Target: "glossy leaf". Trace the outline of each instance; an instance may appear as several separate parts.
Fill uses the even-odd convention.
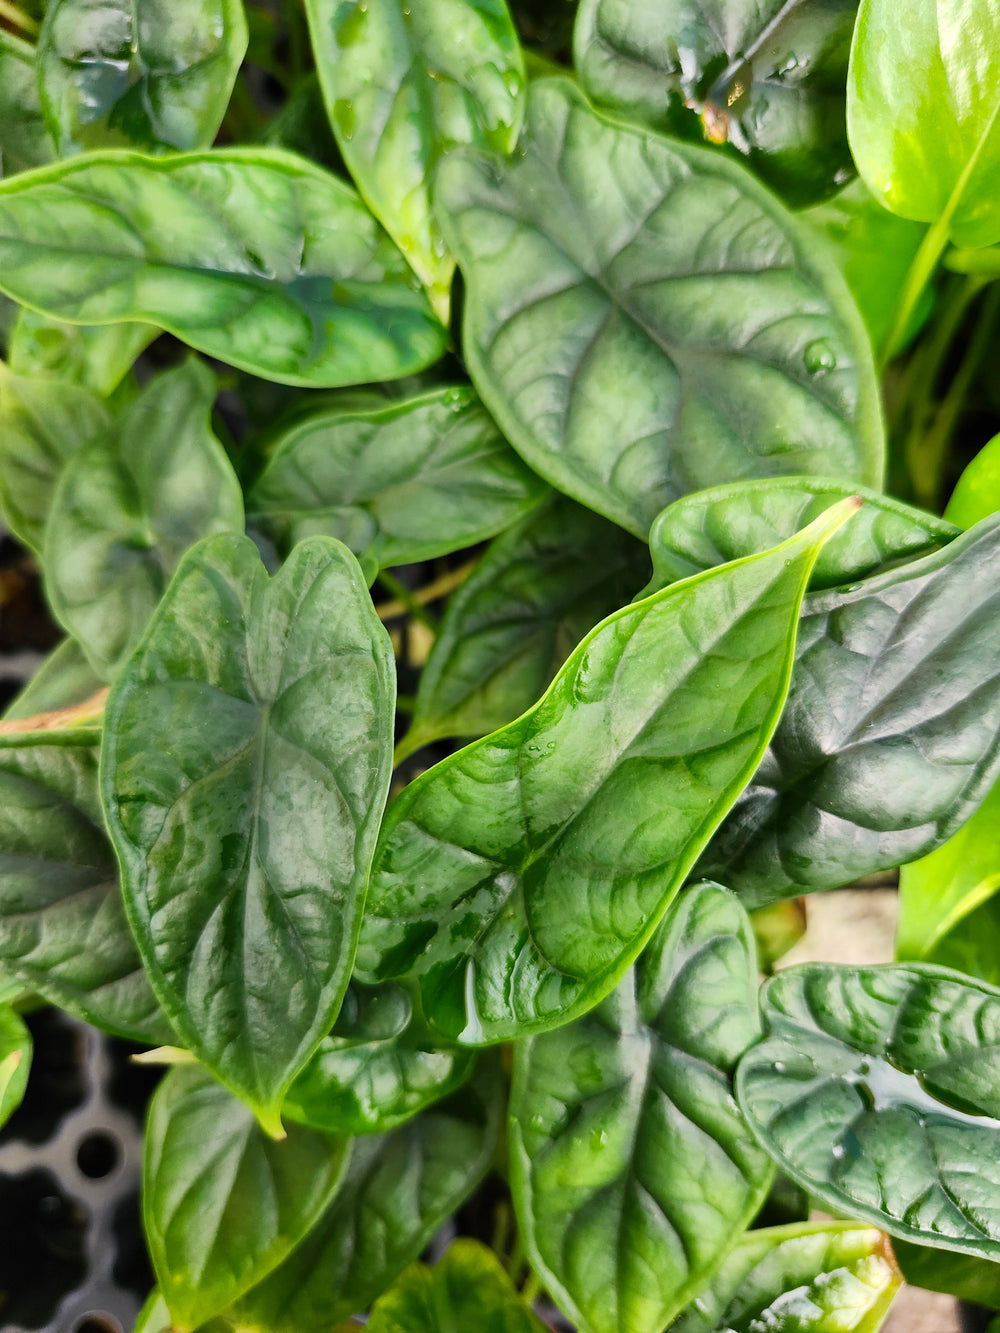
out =
[[[367,1324],[370,1333],[440,1333],[444,1330],[480,1328],[489,1333],[544,1333],[545,1327],[525,1305],[497,1258],[489,1249],[473,1240],[459,1239],[454,1241],[441,1261],[432,1268],[417,1263],[403,1274],[395,1286],[376,1301]]]
[[[655,573],[645,595],[677,580],[736,559],[761,552],[786,539],[837,500],[855,494],[865,501],[852,522],[833,535],[820,553],[810,579],[810,589],[830,588],[871,576],[883,568],[933,552],[961,534],[958,527],[878,493],[832,481],[790,478],[738,483],[714,487],[682,499],[667,507],[654,523],[649,540]]]
[[[83,703],[102,689],[102,683],[95,675],[79,645],[73,639],[65,639],[48,656],[23,688],[3,712],[3,720],[7,721],[27,719],[39,714],[71,707]]]
[[[730,145],[745,156],[764,179],[795,202],[804,204],[825,195],[853,173],[845,122],[844,85],[858,0],[828,0],[821,4],[788,3],[784,0],[734,0],[722,6],[705,0],[581,0],[574,40],[575,63],[583,86],[593,99],[658,130]]]
[[[167,1074],[150,1104],[143,1175],[143,1213],[147,1241],[161,1291],[176,1329],[192,1329],[230,1306],[236,1298],[274,1269],[315,1224],[335,1193],[348,1159],[349,1143],[293,1125],[284,1141],[275,1144],[262,1130],[249,1109],[236,1100],[201,1067],[181,1065]]]
[[[989,519],[932,555],[842,590],[813,594],[806,602],[799,634],[796,665],[784,714],[759,772],[743,793],[698,866],[697,873],[719,879],[739,891],[748,906],[836,886],[923,855],[951,837],[985,797],[1000,769],[1000,519]]]
[[[155,1046],[175,1039],[152,994],[125,918],[113,852],[104,831],[98,796],[96,736],[92,731],[32,732],[18,736],[0,736],[0,984],[11,981],[98,1026]]]
[[[251,519],[285,547],[317,532],[339,539],[359,555],[382,567],[426,560],[474,544],[503,530],[542,499],[546,488],[510,448],[472,392],[464,387],[438,390],[399,402],[354,409],[319,408],[279,435],[267,465],[247,499]]]
[[[405,990],[392,984],[373,989],[352,982],[335,1025],[291,1087],[282,1108],[284,1116],[330,1133],[357,1135],[377,1133],[393,1129],[464,1082],[471,1072],[471,1053],[455,1048],[443,1048],[424,1029]]]
[[[1000,1263],[929,1247],[916,1245],[897,1239],[893,1245],[893,1252],[905,1280],[910,1285],[954,1295],[965,1301],[992,1309],[1000,1309]]]
[[[6,1122],[21,1103],[27,1086],[33,1045],[30,1033],[19,1014],[8,1005],[0,1005],[0,1127]]]
[[[391,649],[354,558],[338,543],[317,537],[301,544],[270,581],[249,538],[222,536],[205,540],[186,555],[138,650],[117,683],[107,706],[102,770],[109,827],[119,856],[130,920],[153,984],[182,1041],[276,1133],[282,1096],[332,1024],[349,979],[368,869],[390,773],[394,685]]]
[[[995,179],[1000,163],[1000,10],[994,0],[919,0],[908,8],[905,25],[893,0],[861,0],[847,86],[849,135],[855,161],[869,188],[889,210],[906,218],[939,223],[958,245],[981,247],[1000,241],[1000,206],[996,198]]]
[[[482,736],[513,721],[540,697],[570,652],[595,624],[630,600],[649,572],[646,550],[618,526],[556,494],[496,540],[472,574],[450,598],[421,677],[412,724],[398,752],[408,753],[441,736]]]
[[[614,992],[586,1016],[553,1032],[517,1044],[511,1106],[511,1170],[520,1227],[532,1264],[561,1307],[579,1326],[597,1333],[660,1333],[714,1272],[762,1203],[774,1171],[735,1107],[732,1082],[738,1059],[758,1037],[756,953],[750,921],[736,899],[720,886],[702,884],[682,894],[639,959]]]
[[[486,1173],[496,1149],[501,1111],[501,1089],[494,1074],[482,1068],[471,1084],[387,1135],[354,1140],[348,1176],[324,1216],[278,1270],[240,1301],[230,1317],[236,1328],[254,1333],[329,1333],[331,1325],[368,1306],[423,1250],[438,1229],[464,1201]]]
[[[54,318],[87,324],[140,320],[155,323],[200,350],[263,378],[314,387],[397,378],[429,365],[443,352],[444,336],[400,255],[347,185],[305,160],[276,149],[235,148],[156,159],[107,150],[0,182],[0,287],[16,299]]]
[[[800,599],[821,543],[855,510],[850,500],[836,507],[804,533],[766,555],[700,577],[616,613],[583,639],[540,702],[517,721],[460,751],[418,777],[392,802],[380,833],[359,953],[359,974],[371,981],[406,975],[419,985],[424,1014],[443,1035],[473,1045],[556,1027],[590,1008],[612,989],[647,941],[705,841],[756,766],[780,712],[787,687]]]
[[[446,322],[454,262],[447,253],[431,208],[429,185],[442,154],[456,145],[471,144],[507,154],[514,148],[522,122],[525,78],[521,49],[504,0],[452,0],[448,3],[408,5],[405,0],[307,0],[306,5],[319,74],[329,116],[342,154],[363,197],[399,245],[430,292],[434,307]]]
[[[531,87],[527,133],[512,160],[454,152],[438,171],[437,200],[443,227],[467,282],[463,344],[474,384],[504,433],[531,466],[560,489],[644,538],[658,510],[680,495],[726,478],[814,472],[877,484],[882,468],[881,424],[867,336],[834,263],[814,248],[793,218],[737,164],[707,150],[660,138],[595,114],[569,82],[548,79]]]
[[[949,501],[945,512],[948,520],[964,528],[969,528],[987,516],[1000,510],[1000,434],[989,441],[976,455],[963,472]]]
[[[1000,1182],[1000,1100],[996,1075],[1000,1048],[1000,991],[943,969],[919,964],[864,968],[814,964],[788,969],[766,983],[760,997],[767,1038],[744,1057],[737,1074],[738,1103],[763,1144],[781,1168],[829,1210],[865,1220],[901,1238],[988,1258],[1000,1258],[1000,1213],[996,1204]]]
[[[38,93],[34,47],[5,30],[0,28],[0,175],[5,178],[24,170],[43,165],[53,158],[53,145],[46,129]]]
[[[748,1232],[737,1243],[710,1286],[671,1328],[671,1333],[762,1333],[766,1330],[787,1330],[796,1333],[878,1333],[901,1282],[883,1234],[848,1222],[803,1224]]]
[[[137,4],[130,0],[49,0],[38,44],[39,82],[45,116],[62,158],[85,149],[132,146],[153,151],[187,150],[211,145],[222,119],[249,38],[242,0],[172,0],[167,4]]]
[[[23,376],[53,376],[80,386],[102,396],[108,396],[116,389],[138,356],[160,331],[153,326],[137,323],[125,323],[89,326],[67,324],[22,307],[19,311],[10,342],[9,363],[12,370]]]
[[[82,645],[96,674],[110,681],[136,645],[183,553],[198,540],[221,532],[243,532],[243,497],[235,471],[211,428],[210,415],[216,392],[216,379],[204,364],[192,358],[154,379],[115,423],[112,431],[92,439],[77,451],[62,471],[53,496],[46,531],[43,557],[46,593],[56,618]]]

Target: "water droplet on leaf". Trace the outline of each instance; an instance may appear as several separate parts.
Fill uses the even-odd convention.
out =
[[[837,365],[837,358],[833,346],[825,339],[817,339],[807,345],[804,354],[805,365],[810,374],[824,373],[835,369]]]

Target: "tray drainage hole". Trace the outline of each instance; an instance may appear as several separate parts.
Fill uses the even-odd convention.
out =
[[[94,1180],[102,1179],[110,1175],[119,1164],[121,1157],[121,1146],[116,1137],[106,1131],[93,1131],[85,1136],[78,1145],[76,1157],[78,1166],[83,1175]],[[105,1333],[110,1325],[95,1324],[93,1328],[81,1324],[75,1333]]]
[[[122,1327],[116,1319],[105,1313],[90,1312],[74,1325],[73,1333],[122,1333]]]

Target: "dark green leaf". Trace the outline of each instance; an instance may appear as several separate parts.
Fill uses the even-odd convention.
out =
[[[582,84],[592,98],[652,127],[688,137],[701,134],[712,143],[727,143],[744,155],[763,178],[798,204],[827,194],[854,172],[846,135],[844,89],[858,0],[825,0],[818,4],[779,0],[675,0],[581,0],[573,51]]]
[[[762,1203],[774,1171],[735,1107],[732,1082],[738,1059],[759,1036],[755,945],[749,920],[736,899],[720,886],[701,884],[678,898],[635,966],[606,1000],[584,1017],[553,1032],[517,1044],[511,1107],[511,1170],[519,1221],[531,1262],[566,1314],[594,1333],[659,1333],[710,1277]]]
[[[542,499],[546,488],[512,451],[470,388],[440,389],[405,401],[366,408],[322,407],[279,435],[267,466],[247,498],[250,518],[286,547],[317,532],[340,539],[354,551],[382,567],[420,561],[471,545],[503,530]]]
[[[175,1039],[153,996],[125,918],[113,852],[105,835],[98,797],[96,734],[88,731],[52,731],[0,737],[0,984],[11,981],[96,1025],[156,1046]]]
[[[223,535],[202,542],[185,557],[138,650],[120,678],[107,705],[102,773],[109,825],[121,864],[129,914],[150,978],[182,1041],[276,1133],[283,1094],[331,1026],[348,982],[371,855],[390,776],[394,682],[391,648],[354,557],[340,544],[320,537],[302,543],[270,581],[250,539]]]
[[[107,433],[92,439],[76,452],[61,473],[51,503],[44,544],[45,589],[56,619],[82,644],[94,671],[110,681],[135,647],[183,553],[199,539],[223,532],[243,531],[243,501],[239,481],[209,422],[217,384],[211,371],[194,357],[154,379]]]
[[[277,149],[236,148],[156,159],[125,152],[96,153],[0,182],[0,287],[16,299],[58,319],[87,324],[127,321],[151,321],[206,353],[262,377],[313,387],[397,378],[427,366],[443,352],[445,332],[432,315],[405,262],[348,186],[301,158]]]
[[[75,706],[83,703],[102,689],[102,682],[93,672],[82,649],[73,639],[66,639],[53,650],[24,687],[7,707],[2,716],[4,721],[21,720],[43,713]]]
[[[571,651],[596,623],[629,601],[648,574],[647,551],[619,527],[557,494],[495,541],[474,572],[450,598],[421,677],[413,721],[399,752],[407,753],[441,736],[481,736],[514,720],[539,698]]]
[[[429,184],[442,154],[457,144],[475,144],[507,155],[516,143],[523,115],[524,71],[522,52],[504,0],[454,0],[453,4],[410,4],[405,0],[305,0],[317,63],[330,120],[342,153],[363,197],[400,246],[429,290],[435,308],[446,323],[453,265],[431,211]]]
[[[13,330],[9,353],[10,369],[23,376],[54,376],[106,397],[114,391],[144,348],[160,331],[153,326],[137,323],[126,323],[88,326],[67,324],[22,307]]]
[[[883,449],[877,390],[867,336],[841,276],[789,213],[740,166],[710,151],[667,140],[594,114],[571,83],[548,79],[530,88],[528,128],[519,151],[510,161],[456,150],[438,172],[437,199],[442,225],[467,282],[463,344],[474,383],[505,435],[534,468],[559,488],[643,537],[658,511],[678,496],[725,478],[812,472],[879,484]]]
[[[20,1015],[7,1005],[0,1005],[0,1127],[6,1122],[21,1103],[27,1086],[32,1053],[32,1041],[31,1036]]]
[[[359,951],[359,971],[367,981],[406,975],[419,983],[424,1013],[441,1034],[474,1045],[552,1028],[589,1009],[611,990],[646,943],[695,857],[755,767],[778,718],[787,688],[801,596],[818,549],[855,507],[847,500],[793,540],[769,553],[710,573],[615,613],[581,642],[540,702],[516,722],[459,752],[418,777],[391,804],[380,835]]]
[[[39,84],[45,116],[62,158],[85,149],[134,146],[153,151],[185,150],[210,146],[222,119],[249,38],[242,0],[172,0],[168,3],[137,4],[134,0],[49,0],[38,44]]]
[[[423,1027],[406,992],[393,984],[373,989],[352,982],[336,1023],[291,1087],[282,1110],[291,1119],[331,1133],[354,1135],[379,1133],[396,1127],[464,1082],[471,1072],[471,1053],[453,1047],[444,1049]]]
[[[334,1195],[348,1160],[349,1143],[292,1125],[287,1138],[277,1144],[266,1136],[251,1112],[201,1068],[189,1065],[171,1069],[159,1087],[150,1106],[146,1139],[143,1184],[143,1214],[148,1245],[161,1290],[176,1329],[191,1329],[229,1307],[236,1298],[271,1272],[310,1230]]]
[[[1000,991],[939,968],[916,964],[866,968],[814,964],[788,969],[764,984],[761,1001],[767,1038],[743,1057],[736,1077],[739,1104],[763,1144],[782,1169],[828,1209],[868,1221],[901,1238],[992,1259],[1000,1258],[1000,1078]]]
[[[46,164],[53,158],[53,145],[45,126],[38,93],[34,50],[32,46],[0,28],[0,175],[8,177],[21,171]]]
[[[798,1225],[750,1232],[739,1240],[709,1288],[671,1328],[669,1333],[780,1333],[875,1333],[881,1326],[899,1286],[899,1278],[882,1232],[850,1223],[804,1223]]]
[[[963,1300],[993,1309],[1000,1309],[1000,1263],[924,1246],[919,1246],[897,1239],[893,1245],[893,1252],[906,1282],[910,1285],[954,1295]]]

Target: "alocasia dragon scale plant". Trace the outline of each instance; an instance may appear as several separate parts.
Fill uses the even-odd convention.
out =
[[[157,1285],[139,1319],[141,1333],[331,1333],[365,1320],[374,1333],[577,1329],[582,1333],[874,1333],[888,1314],[902,1277],[1000,1309],[1000,460],[1000,400],[981,370],[1000,349],[1000,11],[993,0],[653,0],[285,0],[1,1],[0,12],[0,501],[6,530],[30,553],[63,639],[0,722],[0,1122],[17,1110],[31,1072],[30,1010],[45,1002],[136,1043],[166,1069],[148,1109],[142,1219]],[[768,915],[796,898],[902,869],[897,963],[780,968]],[[491,1228],[465,1230],[435,1265],[418,1262],[490,1173]]]

